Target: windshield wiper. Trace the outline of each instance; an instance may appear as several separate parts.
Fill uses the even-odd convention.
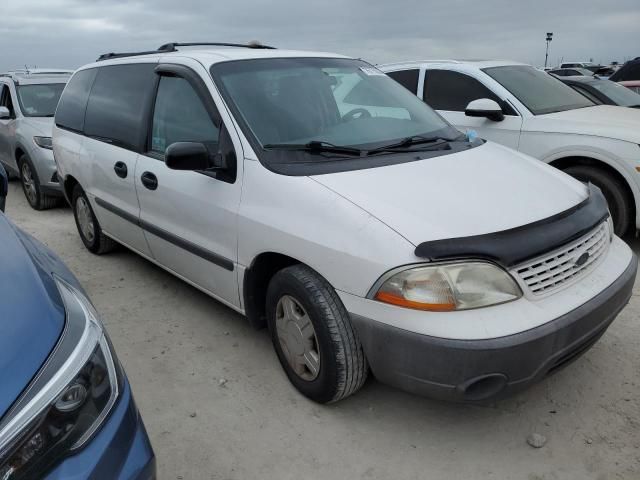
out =
[[[430,148],[438,147],[448,143],[457,139],[448,139],[437,137],[426,137],[417,135],[404,138],[401,141],[375,148],[367,151],[367,155],[373,154],[381,152],[394,151],[405,149],[417,145],[424,145],[429,144]]]
[[[303,151],[323,153],[337,153],[349,155],[360,156],[363,151],[357,148],[345,146],[336,145],[323,141],[317,141],[313,140],[305,144],[292,144],[288,143],[274,144],[267,144],[263,146],[264,149],[271,150],[299,151]]]

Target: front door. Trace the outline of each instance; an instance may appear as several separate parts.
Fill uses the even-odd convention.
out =
[[[522,125],[522,119],[513,108],[496,95],[478,80],[464,73],[447,70],[427,70],[425,75],[423,99],[449,122],[463,132],[470,130],[475,130],[479,137],[499,143],[518,150]],[[472,101],[484,98],[491,99],[502,105],[505,116],[504,120],[497,122],[485,118],[469,117],[465,115],[466,106]]]
[[[237,139],[232,140],[204,81],[192,70],[182,66],[160,65],[158,69],[159,80],[146,154],[139,157],[135,172],[136,186],[141,209],[141,224],[155,260],[168,269],[227,304],[236,307],[240,305],[237,278],[237,215],[241,192],[241,149]],[[232,162],[226,171],[179,171],[169,169],[164,162],[164,155],[167,148],[175,142],[199,142],[205,145],[212,156],[224,151],[238,152],[238,162]]]

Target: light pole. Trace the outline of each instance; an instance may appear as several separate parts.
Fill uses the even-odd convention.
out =
[[[546,51],[544,68],[546,69],[547,68],[548,60],[549,49],[549,45],[553,38],[553,32],[548,32],[546,35]]]

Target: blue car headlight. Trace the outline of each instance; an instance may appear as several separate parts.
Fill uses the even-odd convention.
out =
[[[95,311],[89,300],[80,292],[63,280],[56,277],[56,283],[65,305],[66,317],[65,329],[53,352],[41,370],[22,396],[7,414],[0,425],[0,480],[14,480],[24,478],[41,478],[52,464],[83,446],[97,430],[111,410],[119,394],[123,377],[116,359],[112,355],[110,345]]]

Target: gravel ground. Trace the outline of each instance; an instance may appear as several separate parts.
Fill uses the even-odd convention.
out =
[[[157,456],[159,479],[472,479],[640,479],[640,322],[640,285],[636,286],[631,302],[597,344],[577,362],[524,393],[489,407],[449,405],[406,394],[370,380],[359,394],[332,406],[319,406],[300,396],[290,385],[280,367],[265,331],[254,331],[241,316],[136,255],[123,249],[102,257],[91,255],[82,245],[68,207],[39,213],[29,208],[17,182],[11,183],[7,214],[15,223],[57,252],[85,286],[101,315],[127,372]],[[526,440],[534,432],[547,438],[543,448],[532,448]],[[630,240],[636,253],[640,251],[640,241]]]

